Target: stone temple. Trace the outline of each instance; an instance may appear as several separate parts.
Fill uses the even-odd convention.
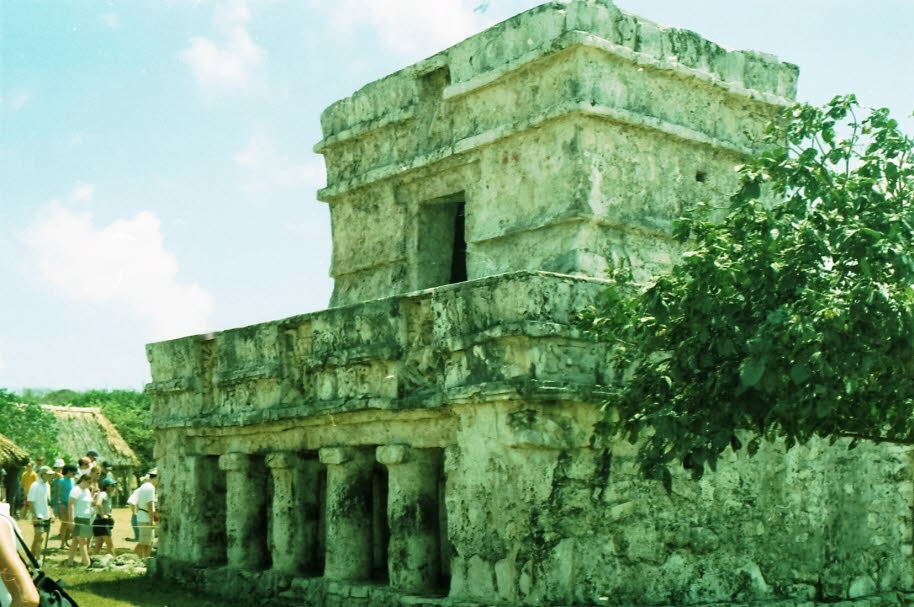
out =
[[[673,605],[769,603],[788,606],[846,601],[865,606],[911,604],[914,458],[908,448],[864,444],[854,451],[815,442],[786,452],[778,443],[765,444],[757,456],[731,455],[699,483],[676,476],[671,494],[637,473],[631,445],[594,436],[605,382],[603,352],[576,325],[576,313],[600,297],[608,270],[627,263],[643,281],[672,264],[679,252],[669,235],[673,218],[701,199],[724,203],[736,184],[735,166],[757,149],[756,136],[777,109],[794,99],[798,69],[767,54],[723,49],[691,32],[663,27],[619,10],[606,0],[570,0],[546,3],[374,83],[329,107],[321,117],[329,185],[319,195],[332,209],[334,291],[330,309],[287,319],[149,345],[163,525],[151,575],[230,596],[234,604],[259,605],[263,595],[306,606]]]

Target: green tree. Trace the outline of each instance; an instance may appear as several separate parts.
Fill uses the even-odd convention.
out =
[[[22,403],[16,395],[0,387],[0,434],[4,435],[25,450],[33,458],[41,456],[50,462],[56,457],[59,451],[57,440],[58,431],[55,416],[33,403]]]
[[[617,378],[600,430],[637,442],[642,471],[670,487],[670,465],[681,464],[699,479],[728,446],[737,451],[745,445],[752,455],[763,438],[784,437],[788,448],[814,437],[851,437],[851,448],[861,439],[914,443],[914,169],[911,138],[902,133],[886,109],[872,110],[861,120],[855,96],[841,96],[821,108],[801,104],[787,110],[766,132],[767,152],[740,168],[741,183],[722,219],[705,204],[675,224],[674,237],[689,249],[675,268],[644,289],[630,283],[630,273],[618,271],[615,284],[585,318],[596,335],[612,344],[610,362]]]
[[[152,430],[149,423],[151,404],[151,400],[145,393],[132,390],[98,390],[76,391],[65,389],[51,391],[43,390],[27,389],[23,391],[22,401],[34,404],[70,405],[81,407],[98,407],[113,424],[124,439],[132,448],[140,460],[142,467],[151,467],[153,463],[153,448],[154,442]]]

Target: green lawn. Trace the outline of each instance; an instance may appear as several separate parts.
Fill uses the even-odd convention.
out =
[[[80,568],[59,568],[47,567],[48,575],[54,579],[62,578],[65,590],[72,595],[81,607],[224,607],[225,600],[202,597],[192,591],[172,587],[167,584],[141,576],[120,572],[108,572],[86,571]]]

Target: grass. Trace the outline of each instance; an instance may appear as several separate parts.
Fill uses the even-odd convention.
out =
[[[62,569],[48,566],[47,574],[54,579],[62,578],[63,587],[81,607],[222,607],[227,603],[222,599],[206,598],[192,591],[174,587],[141,575],[131,573],[88,571],[80,569]]]

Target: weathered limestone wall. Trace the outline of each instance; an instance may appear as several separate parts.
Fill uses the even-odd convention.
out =
[[[229,580],[240,571],[263,592],[320,605],[401,605],[407,596],[424,596],[425,605],[687,605],[785,600],[822,602],[866,598],[866,605],[894,604],[895,593],[914,588],[912,550],[914,488],[911,449],[867,444],[850,451],[816,442],[785,453],[780,445],[766,444],[755,457],[729,456],[699,484],[677,476],[672,496],[639,475],[627,443],[605,444],[592,433],[598,414],[601,348],[577,335],[572,316],[600,294],[600,281],[539,273],[521,273],[460,284],[238,330],[151,345],[159,464],[166,522],[156,566],[163,575],[231,594],[239,589]],[[308,363],[300,368],[289,360],[263,371],[279,351]],[[173,387],[193,384],[194,400]],[[207,408],[205,395],[226,399]],[[231,389],[214,384],[229,377]]]
[[[463,194],[467,207],[468,272],[470,279],[524,268],[602,277],[609,266],[629,261],[641,279],[671,264],[670,220],[699,200],[725,200],[736,184],[733,166],[758,146],[755,139],[773,112],[795,95],[796,67],[759,53],[726,50],[687,31],[664,28],[616,9],[608,1],[547,2],[415,65],[369,85],[327,109],[322,118],[325,139],[315,148],[326,156],[329,186],[321,194],[330,204],[334,228],[333,276],[336,280],[334,306],[425,288],[421,272],[428,262],[417,242],[423,208],[444,196]]]
[[[313,607],[615,605],[743,605],[754,603],[796,607],[833,603],[871,607],[914,604],[912,449],[864,444],[852,452],[815,441],[785,453],[780,444],[766,444],[754,458],[731,454],[699,483],[676,476],[672,494],[638,475],[631,445],[593,436],[605,387],[605,350],[582,334],[576,315],[601,297],[606,270],[628,264],[642,280],[669,266],[679,253],[669,236],[672,221],[698,201],[724,201],[736,185],[734,166],[757,148],[755,137],[769,116],[795,95],[797,68],[760,53],[725,50],[689,32],[665,28],[622,12],[605,0],[571,0],[547,3],[377,82],[326,109],[322,117],[329,186],[320,194],[332,210],[336,288],[328,311],[149,345],[163,524],[152,574],[256,604],[264,596]]]
[[[912,454],[909,448],[867,446],[864,452],[847,452],[845,443],[831,449],[821,441],[785,452],[780,445],[767,444],[755,457],[729,455],[716,472],[696,484],[683,475],[675,480],[672,496],[638,474],[630,444],[615,443],[602,450],[591,448],[587,430],[594,411],[586,406],[561,407],[518,403],[461,410],[459,450],[448,464],[450,535],[459,552],[453,561],[451,594],[484,602],[495,596],[509,604],[629,604],[680,605],[723,602],[748,602],[792,598],[800,600],[841,600],[912,588],[911,534]]]

